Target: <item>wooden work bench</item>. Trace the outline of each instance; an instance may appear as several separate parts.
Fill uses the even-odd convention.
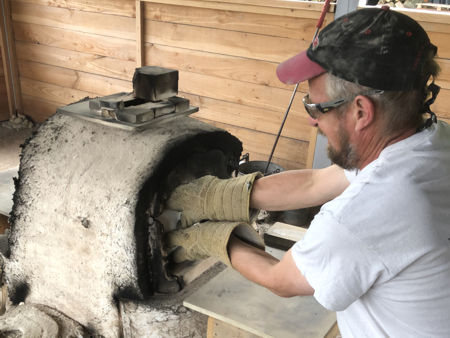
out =
[[[244,338],[263,337],[280,337],[284,338],[295,337],[325,337],[329,338],[339,336],[339,331],[337,327],[335,313],[327,310],[317,303],[313,296],[286,298],[279,297],[266,289],[247,280],[232,268],[227,268],[186,299],[183,305],[208,316],[207,338],[218,337]],[[284,224],[275,223],[275,232],[290,239],[304,235],[305,229]],[[268,248],[268,253],[273,249]]]

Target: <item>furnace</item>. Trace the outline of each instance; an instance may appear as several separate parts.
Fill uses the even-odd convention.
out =
[[[197,108],[189,106],[189,101],[177,96],[178,72],[154,67],[143,67],[135,72],[133,93],[121,93],[99,98],[90,98],[61,108],[36,131],[23,147],[12,212],[8,254],[5,258],[5,276],[13,311],[17,311],[19,303],[53,309],[84,327],[89,333],[112,337],[124,336],[127,330],[124,326],[124,304],[132,307],[149,300],[151,312],[180,320],[177,331],[168,331],[166,336],[175,336],[183,330],[191,330],[183,317],[190,310],[180,310],[179,297],[187,292],[182,276],[171,267],[163,240],[165,224],[160,217],[164,210],[165,201],[176,186],[207,174],[225,178],[230,177],[238,168],[242,146],[239,140],[227,132],[189,117]],[[8,312],[0,321],[0,330],[6,331],[8,316]],[[195,327],[190,334],[195,336]]]

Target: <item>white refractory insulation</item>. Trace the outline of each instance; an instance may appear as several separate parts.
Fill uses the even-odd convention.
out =
[[[59,311],[88,328],[91,332],[108,337],[117,337],[120,333],[118,299],[150,299],[155,291],[155,273],[152,269],[152,259],[159,259],[148,243],[148,206],[152,204],[160,191],[189,178],[179,174],[184,170],[194,177],[210,174],[225,177],[231,173],[230,163],[238,161],[242,148],[240,141],[225,131],[188,117],[179,117],[163,123],[156,124],[143,131],[131,131],[105,126],[66,115],[56,114],[43,124],[24,146],[11,216],[10,251],[5,263],[5,271],[11,300],[16,304],[20,302],[45,305]],[[202,153],[221,154],[202,164]],[[214,168],[207,168],[212,159],[215,164]]]

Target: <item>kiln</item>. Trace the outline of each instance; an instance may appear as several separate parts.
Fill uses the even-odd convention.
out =
[[[36,131],[23,147],[10,222],[9,251],[5,258],[5,277],[12,305],[0,322],[0,332],[20,332],[27,337],[27,328],[14,327],[20,320],[20,303],[30,314],[35,312],[56,320],[53,311],[73,322],[78,331],[110,337],[137,335],[131,319],[124,320],[124,303],[136,310],[142,303],[152,316],[146,316],[149,330],[164,330],[164,335],[155,331],[155,336],[198,335],[198,330],[185,319],[192,315],[187,309],[181,310],[180,299],[187,291],[181,274],[175,274],[169,262],[163,240],[164,226],[159,219],[164,209],[164,202],[174,187],[208,173],[226,179],[237,169],[242,148],[239,140],[227,132],[186,116],[198,109],[190,106],[188,101],[177,96],[178,72],[155,67],[144,67],[136,70],[133,80],[134,92],[84,100],[61,108]],[[167,322],[176,321],[174,327],[157,325],[160,316]],[[150,325],[153,317],[155,325]]]

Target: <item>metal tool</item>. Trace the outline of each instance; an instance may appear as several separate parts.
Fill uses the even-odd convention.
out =
[[[64,107],[58,108],[58,112],[105,125],[133,131],[143,130],[151,127],[158,123],[176,118],[180,116],[185,116],[198,111],[198,107],[190,106],[188,99],[176,96],[178,93],[178,71],[171,69],[154,66],[145,66],[136,69],[133,78],[133,92],[128,93],[123,92],[96,98],[87,98]]]
[[[299,83],[297,83],[294,89],[288,106],[286,111],[282,122],[271,151],[269,158],[267,162],[267,165],[264,171],[264,174],[266,174],[269,167],[275,150],[285,123],[289,112],[299,85]],[[316,30],[312,41],[313,43],[317,36],[319,31],[323,24],[325,16],[329,9],[331,0],[326,0],[317,24],[316,25]]]

